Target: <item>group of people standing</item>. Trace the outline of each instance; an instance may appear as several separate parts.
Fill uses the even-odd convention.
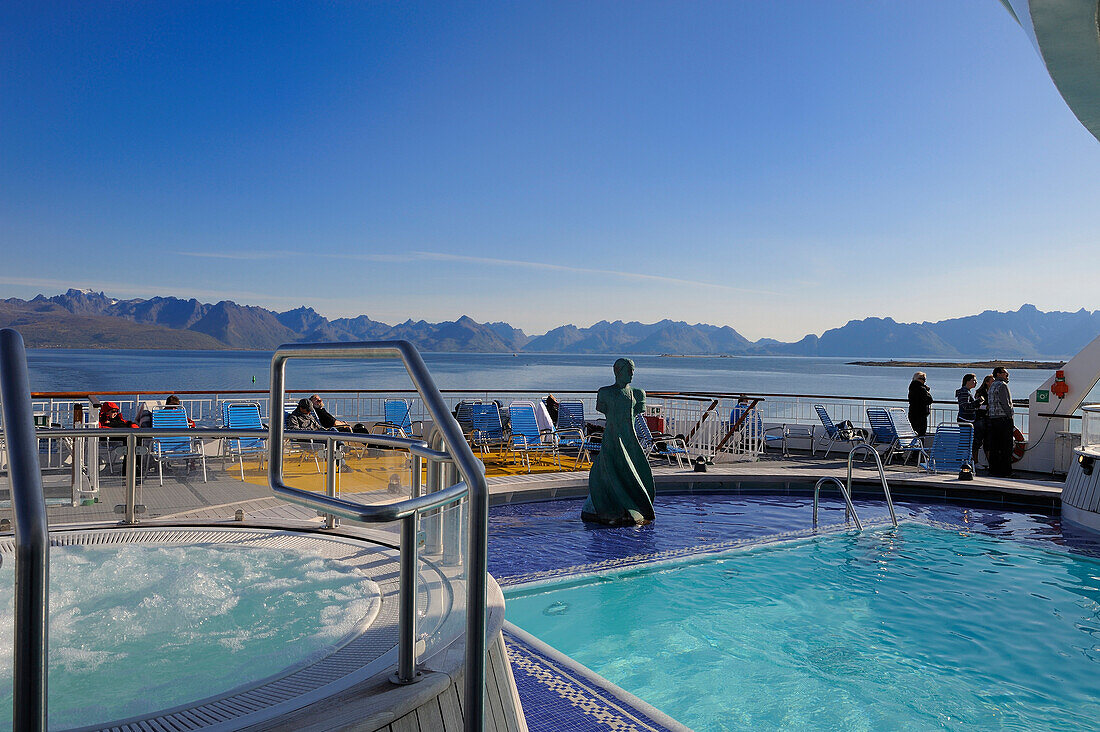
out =
[[[1006,368],[998,366],[978,385],[976,374],[970,373],[963,376],[962,386],[955,391],[958,406],[957,422],[973,425],[973,459],[977,461],[980,450],[984,447],[991,477],[1009,477],[1011,472],[1014,444],[1014,411],[1009,386],[1009,374]],[[919,436],[927,435],[928,419],[933,401],[925,373],[917,371],[908,387],[909,421]]]

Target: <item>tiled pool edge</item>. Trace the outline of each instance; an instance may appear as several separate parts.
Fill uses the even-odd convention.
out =
[[[605,728],[625,732],[692,732],[689,728],[514,625],[506,621],[502,630],[511,663],[523,704],[525,717],[531,732],[577,729]],[[540,704],[538,696],[547,699]]]
[[[1006,509],[1017,508],[1038,509],[1052,514],[1060,510],[1060,494],[1045,487],[1030,489],[1026,487],[974,486],[963,484],[954,477],[942,477],[935,482],[916,480],[905,474],[887,474],[894,499],[930,499],[953,503],[996,506]],[[708,493],[798,495],[812,494],[812,486],[817,477],[762,472],[750,475],[734,475],[717,473],[701,474],[691,472],[654,474],[657,494],[701,494]],[[587,493],[587,472],[560,474],[542,474],[535,476],[503,476],[490,479],[490,506],[586,497]],[[881,496],[877,473],[873,476],[860,473],[853,476],[853,497]]]
[[[634,567],[659,565],[694,558],[789,541],[795,541],[853,530],[853,524],[832,524],[813,529],[802,529],[760,536],[697,545],[647,554],[641,554],[609,559],[598,562],[546,570],[519,575],[505,575],[494,578],[502,589],[530,588],[568,578],[576,578],[613,572]],[[889,519],[882,517],[863,521],[865,528],[879,528],[890,524]]]

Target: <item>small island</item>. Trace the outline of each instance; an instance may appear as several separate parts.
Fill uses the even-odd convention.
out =
[[[993,360],[985,361],[949,362],[906,361],[892,360],[888,361],[859,361],[847,362],[848,365],[887,367],[922,368],[945,368],[992,369],[998,366],[1002,366],[1008,369],[1037,369],[1050,370],[1059,369],[1066,365],[1064,361]]]

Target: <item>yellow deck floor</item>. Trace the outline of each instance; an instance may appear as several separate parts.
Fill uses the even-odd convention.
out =
[[[370,450],[361,455],[354,450],[349,450],[345,458],[345,465],[338,473],[338,490],[342,492],[365,493],[387,490],[394,480],[401,484],[409,484],[409,466],[407,453],[396,451]],[[488,455],[476,454],[485,464],[487,476],[496,476],[567,472],[572,471],[575,457],[562,455],[560,468],[551,458],[530,456],[530,469],[519,460],[508,454],[493,453]],[[296,488],[323,493],[326,485],[326,466],[323,459],[316,463],[310,454],[292,454],[284,456],[284,478],[287,484]],[[268,486],[266,466],[261,470],[259,462],[255,460],[244,460],[244,478],[247,483]],[[228,473],[239,475],[240,467],[234,464],[228,467]],[[578,469],[585,470],[591,465],[584,461]]]

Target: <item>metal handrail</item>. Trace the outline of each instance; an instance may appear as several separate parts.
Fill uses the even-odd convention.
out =
[[[468,560],[464,728],[470,732],[483,729],[485,679],[488,493],[483,465],[477,460],[445,403],[418,351],[407,341],[370,341],[354,343],[290,344],[280,346],[272,357],[269,411],[277,416],[283,413],[286,361],[293,359],[339,359],[400,358],[435,424],[436,433],[448,449],[445,453],[459,471],[463,481],[429,496],[414,498],[384,507],[402,518],[399,665],[395,680],[402,684],[415,680],[415,631],[416,513],[468,496],[470,505]],[[268,477],[273,492],[289,500],[318,507],[349,512],[354,520],[380,521],[380,507],[364,507],[330,496],[324,497],[285,485],[283,478],[282,442],[284,429],[281,419],[270,419]],[[443,453],[439,448],[422,443],[419,449]]]
[[[845,520],[848,520],[849,514],[854,520],[857,530],[862,531],[863,527],[855,510],[849,491],[839,479],[835,477],[829,476],[820,479],[815,483],[812,522],[812,526],[816,529],[818,524],[818,504],[820,487],[827,482],[832,482],[836,484],[844,498],[846,505],[846,513]]]
[[[853,460],[856,453],[862,451],[868,451],[874,458],[878,469],[881,482],[893,525],[897,528],[898,524],[893,503],[883,464],[877,451],[873,447],[866,443],[861,443],[852,447],[849,453],[847,464],[847,489],[850,494],[852,482]]]
[[[4,328],[0,333],[0,395],[7,444],[16,554],[14,620],[13,711],[13,730],[46,730],[47,698],[49,547],[49,534],[34,425],[24,343],[19,332]]]

